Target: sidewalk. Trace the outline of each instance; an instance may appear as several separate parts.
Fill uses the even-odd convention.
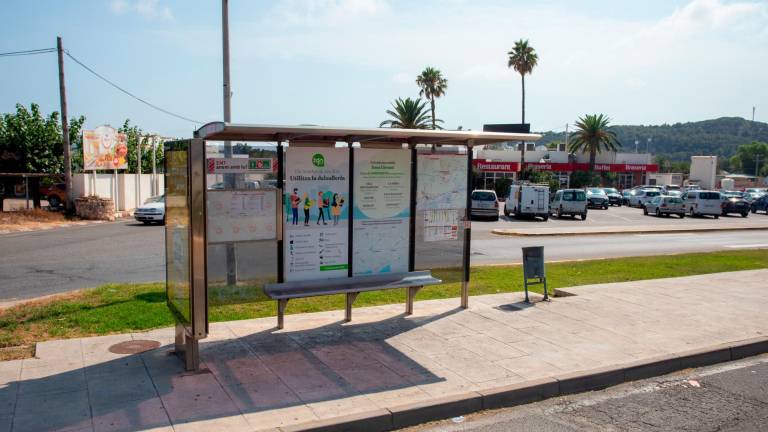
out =
[[[582,389],[577,378],[585,374],[594,382],[609,382],[619,370],[624,378],[644,364],[669,365],[661,360],[675,358],[677,367],[686,367],[685,359],[703,359],[691,350],[715,350],[706,361],[718,361],[723,352],[737,352],[721,345],[768,336],[768,284],[768,269],[668,279],[586,286],[560,290],[573,295],[527,306],[519,293],[471,297],[469,310],[458,309],[458,299],[417,301],[414,316],[403,317],[403,304],[354,309],[352,324],[340,324],[343,311],[286,316],[286,330],[276,331],[274,318],[211,324],[211,335],[200,347],[206,373],[184,374],[179,360],[168,354],[172,345],[172,330],[38,343],[38,358],[0,363],[0,430],[27,431],[59,430],[88,431],[217,431],[290,430],[366,419],[365,430],[373,431],[490,407],[488,401],[502,403],[512,389],[531,387],[550,395]],[[114,344],[133,339],[151,339],[164,346],[138,355],[115,355],[107,349]]]
[[[716,221],[694,225],[671,224],[663,225],[607,226],[591,226],[575,227],[571,226],[540,228],[518,228],[512,229],[500,228],[491,230],[492,234],[504,236],[547,236],[570,235],[594,235],[617,234],[672,233],[703,232],[749,230],[768,230],[768,217],[763,221],[747,226],[742,225],[736,226],[725,225]]]

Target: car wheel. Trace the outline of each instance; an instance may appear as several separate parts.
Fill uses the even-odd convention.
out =
[[[510,216],[510,212],[507,209],[505,205],[503,212],[506,217],[509,217]]]
[[[648,215],[648,211],[647,207],[643,207],[643,214],[647,216]]]
[[[562,218],[563,213],[562,212],[562,208],[560,208],[558,209],[556,214],[557,214],[558,219]]]
[[[755,214],[757,211],[757,209],[755,208],[751,208],[751,213]]]
[[[720,215],[714,215],[715,220],[716,219],[719,219]]]
[[[549,217],[548,213],[547,215],[544,215],[543,217],[543,221],[546,221],[544,222],[548,221]]]
[[[744,218],[746,218],[748,216],[748,212],[744,212],[740,214],[742,215],[741,216]]]
[[[141,222],[145,225],[150,225],[151,222],[149,221],[143,221]]]
[[[679,213],[678,216],[682,219],[686,218],[685,217],[685,213]]]
[[[48,201],[50,207],[53,208],[58,208],[61,204],[61,200],[56,196],[50,196],[47,201]]]
[[[656,217],[660,217],[661,215],[661,213],[659,209],[657,208],[655,212]]]
[[[693,209],[690,209],[689,213],[691,214],[689,215],[691,218],[695,217],[695,214]]]
[[[604,210],[608,210],[608,206],[609,207],[606,203],[603,207]]]
[[[587,216],[587,215],[586,211],[584,214],[583,212],[580,216],[582,221],[585,220],[586,220]]]

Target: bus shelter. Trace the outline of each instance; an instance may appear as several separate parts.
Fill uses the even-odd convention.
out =
[[[277,328],[283,328],[285,312],[291,299],[343,293],[346,299],[345,321],[351,321],[352,305],[359,294],[372,290],[406,289],[406,315],[412,312],[414,299],[420,287],[454,281],[460,288],[461,308],[468,307],[470,273],[472,148],[507,141],[535,141],[541,136],[533,134],[432,130],[330,128],[326,127],[253,125],[214,122],[197,129],[193,139],[165,142],[166,263],[167,303],[176,318],[176,350],[189,371],[199,368],[198,342],[209,334],[209,307],[248,303],[257,307],[277,307]]]

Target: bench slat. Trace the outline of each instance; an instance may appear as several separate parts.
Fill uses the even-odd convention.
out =
[[[433,277],[429,271],[417,271],[413,272],[365,276],[358,276],[347,278],[330,279],[317,281],[301,281],[267,284],[264,289],[267,296],[275,300],[327,295],[355,292],[360,292],[441,284],[442,280]]]

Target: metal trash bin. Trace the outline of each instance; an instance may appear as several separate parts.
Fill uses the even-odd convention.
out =
[[[535,246],[531,247],[522,247],[523,259],[524,285],[525,293],[525,302],[529,304],[528,285],[540,284],[544,284],[544,299],[545,301],[549,300],[547,286],[544,261],[544,246]]]

